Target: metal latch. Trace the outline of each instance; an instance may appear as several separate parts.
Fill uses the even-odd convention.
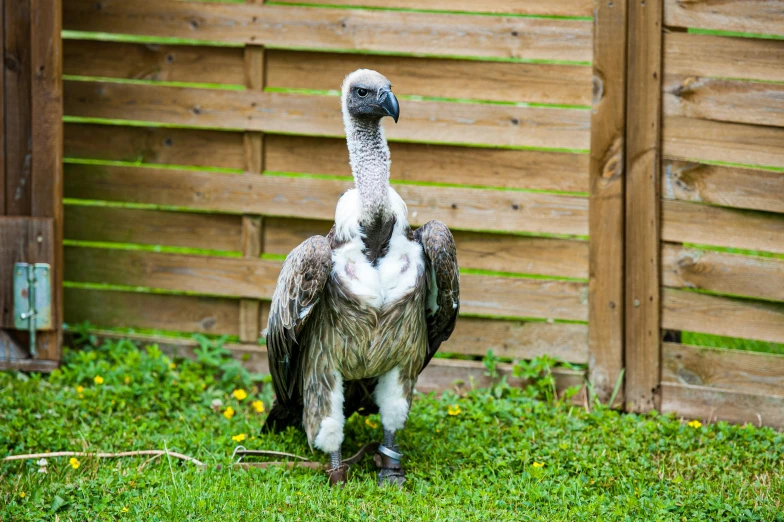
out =
[[[29,331],[30,345],[30,354],[34,359],[37,355],[36,342],[36,330],[47,330],[52,328],[51,286],[50,265],[43,263],[30,264],[21,262],[15,264],[14,273],[14,325],[16,329]]]

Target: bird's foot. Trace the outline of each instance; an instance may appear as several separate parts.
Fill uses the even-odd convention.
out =
[[[339,466],[326,470],[330,482],[330,486],[340,486],[341,488],[345,487],[347,481],[349,465],[347,464],[340,464]]]
[[[380,444],[378,451],[374,456],[374,462],[379,469],[377,476],[378,486],[393,485],[401,488],[406,480],[405,471],[401,465],[400,461],[403,455]]]

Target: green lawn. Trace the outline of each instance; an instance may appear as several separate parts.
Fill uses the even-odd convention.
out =
[[[322,454],[310,451],[302,433],[259,436],[264,414],[256,412],[253,401],[269,401],[269,391],[260,376],[245,374],[214,346],[199,350],[200,363],[176,359],[176,365],[154,348],[146,352],[123,342],[66,352],[64,368],[49,376],[0,373],[0,455],[54,451],[113,451],[166,448],[193,456],[207,463],[206,469],[168,458],[80,459],[75,469],[65,457],[48,459],[47,473],[39,473],[36,461],[0,463],[0,520],[142,520],[595,520],[784,520],[784,434],[771,429],[720,424],[696,427],[673,417],[625,415],[601,407],[588,414],[581,408],[535,400],[536,389],[520,390],[501,385],[493,390],[474,390],[464,395],[422,396],[415,401],[408,428],[401,437],[410,476],[403,490],[377,487],[370,458],[355,467],[345,490],[328,488],[325,476],[312,470],[244,470],[230,467],[235,435],[245,434],[247,448],[281,450],[324,461]],[[377,417],[351,418],[347,425],[346,453],[381,436]],[[243,389],[249,395],[240,401],[231,392]],[[228,419],[225,413],[229,405],[236,413]]]

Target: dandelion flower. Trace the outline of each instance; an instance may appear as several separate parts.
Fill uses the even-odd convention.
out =
[[[251,403],[252,406],[254,410],[258,413],[263,413],[265,410],[264,404],[261,400],[256,400]]]
[[[247,393],[242,389],[237,389],[232,392],[232,395],[238,400],[243,400],[247,397]]]
[[[172,364],[171,362],[169,366],[171,370],[176,369],[177,366],[176,363],[172,362]]]
[[[24,492],[20,492],[19,495],[21,498],[25,498],[26,497],[26,493]]]
[[[378,423],[374,422],[369,418],[366,418],[365,420],[365,424],[369,427],[373,429],[375,429],[378,427]]]
[[[78,469],[80,465],[80,463],[78,459],[74,457],[72,457],[69,459],[69,463],[73,469]]]
[[[126,385],[130,383],[131,381],[131,380],[130,376],[125,376],[124,381]]]
[[[230,420],[234,415],[235,413],[234,409],[230,406],[222,413],[225,418]]]
[[[79,385],[81,386],[77,386],[76,389],[77,393],[81,394],[84,390],[83,386]]]
[[[94,381],[96,385],[100,385],[103,384],[104,380],[105,379],[101,376],[99,375],[94,377]]]
[[[123,507],[121,510],[122,513],[124,513],[128,512],[128,508],[127,507]]]
[[[697,429],[703,426],[701,422],[697,420],[693,420],[688,423],[688,426]]]
[[[449,405],[447,411],[448,415],[453,416],[459,415],[462,411],[459,405]]]
[[[537,462],[533,462],[532,465],[535,468],[542,468],[544,465],[544,463]]]
[[[241,433],[237,435],[230,437],[236,442],[241,442],[245,440],[246,439],[246,435],[245,433]]]

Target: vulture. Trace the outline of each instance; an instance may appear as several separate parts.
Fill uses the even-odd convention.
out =
[[[446,225],[432,220],[413,232],[408,223],[406,203],[390,184],[390,153],[381,122],[386,115],[398,122],[399,106],[388,79],[376,71],[361,69],[347,75],[342,85],[341,107],[355,187],[345,192],[337,202],[334,225],[328,235],[308,238],[286,256],[273,294],[266,332],[269,366],[276,397],[263,430],[281,431],[291,425],[304,430],[310,445],[330,455],[329,477],[331,485],[346,483],[348,465],[341,459],[345,420],[357,410],[362,414],[380,413],[384,439],[377,449],[378,483],[402,485],[406,478],[395,436],[406,424],[417,378],[441,345],[452,334],[459,309],[459,273],[454,240]]]

